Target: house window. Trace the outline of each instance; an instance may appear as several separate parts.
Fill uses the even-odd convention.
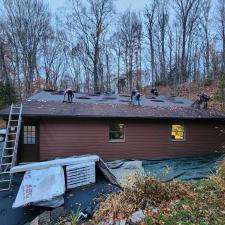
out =
[[[185,130],[184,125],[172,125],[172,130],[171,134],[173,142],[174,141],[184,141],[185,139]]]
[[[112,123],[111,125],[110,123],[109,130],[109,140],[113,142],[113,141],[117,142],[118,141],[124,141],[125,138],[124,133],[124,124],[116,123]]]
[[[36,127],[34,126],[24,126],[24,144],[35,144],[36,140]]]

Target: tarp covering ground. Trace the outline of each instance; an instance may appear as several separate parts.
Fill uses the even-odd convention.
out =
[[[166,181],[170,181],[174,179],[186,181],[184,180],[193,180],[205,178],[211,175],[215,174],[216,171],[221,162],[224,158],[224,156],[220,155],[208,155],[208,156],[183,158],[163,160],[144,160],[142,164],[146,172],[147,172],[162,180]]]

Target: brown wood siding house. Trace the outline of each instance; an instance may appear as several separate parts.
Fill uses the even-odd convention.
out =
[[[97,154],[105,160],[128,159],[160,159],[180,157],[184,157],[210,154],[221,150],[225,140],[225,116],[217,112],[213,112],[206,110],[197,110],[184,106],[180,107],[154,106],[145,105],[143,100],[143,104],[139,107],[130,106],[126,103],[118,104],[118,102],[114,103],[78,102],[69,104],[51,100],[45,101],[39,101],[32,99],[24,102],[23,119],[23,124],[21,132],[18,160],[20,162],[40,161],[62,157],[86,154]],[[121,139],[115,140],[110,138],[110,129],[111,124],[123,124],[123,134]],[[181,125],[184,129],[184,136],[182,140],[175,140],[171,137],[171,133],[173,125]],[[8,110],[4,109],[0,114],[6,118]],[[51,97],[51,93],[46,93]],[[33,135],[34,140],[30,138]]]

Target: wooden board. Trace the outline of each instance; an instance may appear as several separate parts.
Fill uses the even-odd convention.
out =
[[[95,155],[83,155],[85,156],[76,157],[72,157],[60,159],[58,159],[47,161],[40,162],[27,164],[26,165],[16,166],[11,169],[12,174],[13,173],[22,172],[33,170],[43,169],[51,167],[60,166],[73,165],[75,164],[95,162],[99,161],[99,156]]]
[[[104,161],[100,158],[98,162],[97,163],[98,166],[100,170],[108,181],[113,184],[121,188],[121,187],[116,178],[109,168],[107,166]]]

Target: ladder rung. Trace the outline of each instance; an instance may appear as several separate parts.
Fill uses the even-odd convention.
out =
[[[9,180],[0,180],[0,183],[9,182],[11,181]]]
[[[6,191],[10,190],[10,187],[6,189],[0,189],[0,191]]]
[[[13,155],[5,155],[2,157],[7,158],[13,157]]]
[[[5,171],[7,172],[0,172],[0,175],[7,174],[11,174],[11,172],[9,171]]]
[[[11,107],[8,124],[6,138],[4,147],[2,159],[4,159],[3,163],[0,165],[2,170],[2,172],[0,172],[0,175],[6,175],[1,177],[0,183],[4,183],[8,182],[8,186],[0,188],[0,191],[5,191],[10,190],[11,186],[12,178],[12,174],[10,170],[13,166],[14,161],[14,157],[16,157],[18,144],[18,140],[17,140],[19,133],[20,135],[21,122],[22,108],[22,104],[19,106],[14,106],[12,103]],[[12,151],[11,155],[3,155],[6,154],[10,154],[6,152],[8,151],[6,150],[12,150]],[[14,140],[10,140],[12,135],[16,135],[15,138],[13,137]],[[13,143],[7,147],[7,143]],[[7,158],[9,162],[6,161]],[[10,146],[15,146],[13,147]]]
[[[12,165],[12,163],[2,163],[1,166],[5,166]]]

